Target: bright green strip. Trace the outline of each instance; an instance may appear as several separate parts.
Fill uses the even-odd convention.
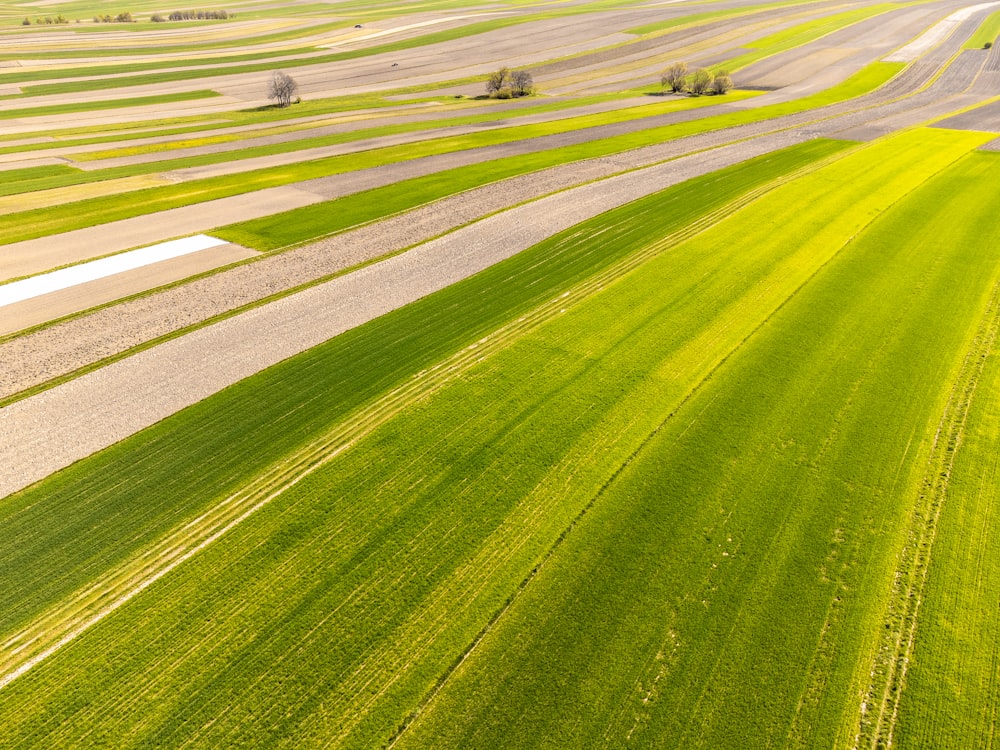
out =
[[[889,3],[859,8],[841,13],[812,20],[758,40],[751,45],[753,50],[714,67],[732,72],[739,70],[759,60],[808,43],[853,24],[890,11],[899,9],[901,5]]]
[[[216,91],[202,90],[144,97],[84,102],[69,104],[40,106],[14,109],[3,108],[0,112],[0,119],[20,118],[81,112],[101,111],[111,109],[189,101],[213,98],[220,96]]]
[[[117,748],[147,745],[258,746],[290,741],[299,746],[332,746],[343,731],[341,746],[378,747],[577,511],[556,492],[546,495],[554,507],[521,529],[515,524],[530,507],[519,502],[541,481],[561,486],[551,469],[564,460],[579,467],[578,481],[593,490],[627,455],[648,426],[647,404],[629,395],[675,347],[709,326],[712,348],[689,352],[695,362],[714,358],[760,314],[759,289],[773,305],[787,292],[767,254],[666,255],[651,275],[641,274],[640,285],[618,284],[569,317],[556,315],[552,328],[521,343],[515,333],[498,356],[457,381],[443,397],[408,410],[401,419],[308,479],[130,606],[0,693],[0,734],[13,744],[69,746],[110,737]],[[265,466],[283,458],[391,387],[542,304],[755,186],[845,147],[824,140],[800,146],[676,187],[603,215],[467,280],[249,379],[0,504],[0,601],[5,632],[164,532],[191,519]],[[409,628],[423,614],[441,616],[447,628],[414,670],[406,665],[427,634]],[[623,398],[640,423],[619,431],[619,419],[606,420]],[[478,585],[470,607],[454,606],[454,584]],[[610,298],[629,314],[622,318],[601,306]],[[477,554],[493,550],[498,556],[477,567]],[[394,668],[402,669],[394,686],[383,679]],[[247,714],[253,704],[264,708],[258,721]],[[679,377],[675,390],[682,393],[691,371]],[[374,692],[356,685],[375,675]],[[594,321],[606,330],[595,340]]]
[[[760,214],[752,207],[693,243],[712,253],[754,253],[776,233],[809,255],[829,257],[828,229],[819,217],[833,207],[863,224],[877,202],[886,212],[849,244],[671,417],[602,495],[396,745],[401,750],[420,748],[654,747],[658,748],[851,747],[861,700],[855,677],[867,677],[907,520],[941,413],[1000,269],[979,222],[996,231],[1000,200],[981,202],[977,197],[990,180],[959,164],[896,203],[891,193],[921,184],[917,171],[900,180],[875,161],[881,153],[906,170],[904,154],[877,148],[849,158],[820,174],[804,178],[764,200],[798,197],[786,207],[795,228],[749,221]],[[950,234],[956,214],[970,221],[956,241],[942,245],[937,237]],[[896,184],[884,191],[862,165]],[[666,392],[678,371],[663,368],[661,389]],[[594,325],[590,341],[605,334]]]
[[[629,29],[625,33],[640,35],[654,34],[658,32],[668,31],[679,26],[690,26],[699,25],[704,21],[709,21],[733,16],[750,15],[760,11],[810,4],[816,0],[798,0],[794,2],[781,1],[737,8],[708,11],[663,21],[654,22]]]
[[[987,43],[991,44],[995,43],[1000,35],[1000,9],[986,18],[976,32],[963,47],[963,49],[982,49]]]
[[[946,750],[994,746],[1000,724],[1000,686],[997,666],[1000,661],[1000,619],[996,616],[1000,595],[1000,356],[994,347],[977,386],[949,482],[931,555],[930,571],[919,614],[916,645],[903,694],[895,746],[905,750],[929,747]],[[970,156],[953,188],[952,221],[940,230],[949,243],[984,247],[976,263],[991,263],[995,255],[983,245],[984,239],[1000,234],[1000,195],[993,178],[1000,163],[1000,154],[982,152]],[[960,201],[970,186],[982,186],[981,190]]]
[[[231,241],[263,252],[305,242],[361,223],[404,210],[489,182],[573,161],[610,154],[676,137],[679,126],[670,127],[522,156],[515,160],[504,160],[459,168],[338,199],[216,229],[213,234]],[[861,72],[835,90],[810,98],[814,106],[822,106],[818,98],[825,95],[829,103],[874,89],[901,69],[902,64],[881,63]],[[750,121],[750,112],[711,118],[713,122],[724,118],[730,126]],[[798,110],[791,103],[763,108],[778,114],[788,114]]]
[[[68,205],[12,214],[0,221],[0,244],[20,241],[266,188],[437,154],[521,139],[525,131],[519,127],[381,149],[202,180],[195,182],[76,202]],[[829,90],[795,101],[721,115],[681,124],[664,126],[550,151],[554,164],[611,154],[668,140],[794,113],[849,99],[877,88],[905,66],[901,63],[876,63]],[[153,172],[149,165],[93,172],[90,179],[123,177]],[[198,160],[190,159],[165,163],[174,169],[190,166]],[[693,103],[683,106],[701,106],[713,103],[715,98],[681,100]],[[555,133],[556,123],[546,125],[544,132]],[[167,165],[161,163],[153,166],[162,169]]]
[[[0,171],[0,195],[5,195],[22,192],[19,188],[19,183],[26,183],[35,184],[41,181],[64,179],[68,177],[75,177],[80,171],[66,165],[47,165],[43,166]]]
[[[551,102],[540,100],[537,105],[506,112],[488,111],[437,120],[394,124],[360,129],[334,135],[302,138],[284,144],[244,148],[239,151],[215,155],[193,163],[186,159],[182,162],[186,167],[288,152],[404,133],[475,124],[494,122],[499,118],[516,121],[520,118],[538,114],[570,110],[567,117],[552,122],[533,124],[513,124],[496,130],[517,133],[519,137],[534,137],[618,122],[623,122],[718,103],[710,100],[681,99],[613,110],[609,112],[574,117],[571,110],[590,101],[567,100]],[[141,154],[262,137],[274,133],[311,129],[315,124],[308,123],[264,132],[259,131],[226,135],[165,144],[156,144],[89,153],[74,157],[75,161],[85,162]],[[157,170],[175,168],[169,160],[156,165]]]

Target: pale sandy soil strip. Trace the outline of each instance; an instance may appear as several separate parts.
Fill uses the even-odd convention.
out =
[[[213,248],[94,281],[4,307],[0,319],[0,337],[68,315],[180,280],[236,262],[258,256],[258,252],[233,244],[226,244]],[[80,346],[86,346],[86,341],[79,341]]]
[[[969,19],[978,12],[998,6],[1000,2],[989,2],[970,6],[955,12],[936,24],[919,37],[894,53],[885,57],[884,60],[888,62],[912,62],[944,40],[964,21]]]
[[[179,235],[206,231],[231,221],[236,222],[312,204],[323,200],[322,196],[290,185],[207,202],[62,234],[0,246],[0,282],[47,271],[65,265],[166,240]]]
[[[140,248],[89,262],[34,276],[0,286],[0,307],[16,303],[124,272],[133,270],[152,264],[226,244],[224,240],[204,235],[197,235]]]
[[[785,137],[774,136],[681,159],[549,196],[531,207],[533,222],[521,222],[519,210],[504,212],[373,265],[177,338],[0,410],[0,464],[6,468],[0,479],[0,496],[4,496],[132,434],[244,378],[367,321],[456,282],[588,218],[672,184],[772,150],[788,143]]]

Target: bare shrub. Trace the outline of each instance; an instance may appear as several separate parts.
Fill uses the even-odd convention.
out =
[[[733,88],[733,82],[727,71],[719,71],[715,76],[711,85],[711,92],[717,95],[723,95]]]
[[[511,75],[511,86],[514,96],[525,96],[531,94],[534,89],[533,78],[530,72],[526,70],[516,70]]]
[[[692,94],[698,96],[704,94],[709,88],[713,81],[713,75],[703,68],[699,68],[694,71],[689,84],[689,89]]]
[[[687,66],[686,62],[676,62],[667,68],[661,76],[661,87],[668,88],[671,92],[678,93],[682,92],[686,89]]]
[[[277,106],[284,108],[290,106],[292,102],[292,98],[298,89],[297,83],[291,76],[281,71],[274,71],[269,82],[268,93],[268,98],[276,101]]]
[[[501,89],[505,87],[509,87],[511,71],[507,67],[503,67],[498,70],[493,72],[488,75],[486,83],[486,90],[489,95],[496,96]]]

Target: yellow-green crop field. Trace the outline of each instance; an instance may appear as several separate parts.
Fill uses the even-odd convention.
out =
[[[0,393],[0,748],[390,748],[412,750],[543,748],[989,749],[1000,739],[1000,358],[1000,133],[991,81],[1000,81],[998,53],[966,47],[996,25],[984,6],[907,63],[881,60],[961,7],[937,3],[651,3],[640,0],[289,4],[227,3],[227,17],[154,21],[167,8],[141,1],[129,21],[100,20],[123,10],[105,0],[46,5],[18,0],[0,9]],[[173,277],[154,262],[9,303],[4,293],[145,245],[205,233],[218,244],[174,258]],[[708,95],[667,94],[650,66],[674,49],[703,49],[706,70],[734,62],[736,90]],[[479,95],[494,46],[536,71],[536,92],[507,99]],[[300,78],[304,101],[284,108],[262,102],[258,83],[278,64]],[[350,322],[307,346],[275,339],[324,325],[335,309]],[[446,283],[434,278],[440,257],[467,270]],[[242,254],[184,267],[222,245]]]

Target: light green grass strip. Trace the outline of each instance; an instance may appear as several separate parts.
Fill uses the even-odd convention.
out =
[[[982,49],[986,43],[994,44],[1000,36],[1000,9],[988,16],[970,39],[966,43],[962,49]]]
[[[751,51],[713,67],[730,71],[737,71],[762,59],[811,42],[851,25],[875,16],[891,11],[900,9],[901,5],[890,3],[882,3],[816,19],[807,22],[762,38],[750,44]]]
[[[994,348],[978,365],[984,366],[960,438],[931,551],[930,566],[917,623],[916,644],[902,697],[895,746],[905,750],[930,746],[950,750],[995,744],[1000,717],[1000,692],[996,669],[1000,640],[996,607],[1000,594],[1000,510],[997,442],[1000,437],[1000,361]],[[966,233],[976,233],[980,238],[999,231],[997,207],[990,215],[975,212],[997,202],[991,195],[984,201],[981,196],[956,207],[956,228],[963,234],[957,241],[969,242]],[[965,163],[965,185],[990,180],[1000,161],[1000,154],[976,153]],[[956,185],[956,197],[960,196],[963,185]]]

